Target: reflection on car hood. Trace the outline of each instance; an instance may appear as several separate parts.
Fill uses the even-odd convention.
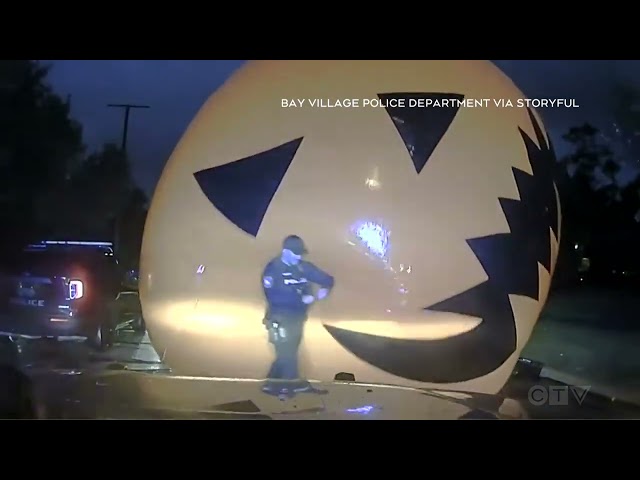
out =
[[[314,386],[327,390],[327,394],[298,394],[295,398],[284,400],[262,393],[260,380],[189,377],[123,371],[95,373],[68,370],[43,374],[34,379],[37,400],[48,418],[153,419],[428,419],[436,420],[513,418],[517,416],[504,411],[504,398],[497,396],[417,389],[413,388],[345,382],[315,383]]]

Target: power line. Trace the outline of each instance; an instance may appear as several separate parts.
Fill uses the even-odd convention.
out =
[[[124,108],[124,121],[122,137],[121,151],[126,154],[127,137],[128,133],[129,117],[130,111],[132,108],[139,109],[147,109],[152,107],[146,105],[124,104],[108,104],[107,107],[120,108]]]

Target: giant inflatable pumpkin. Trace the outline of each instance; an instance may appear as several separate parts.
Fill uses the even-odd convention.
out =
[[[284,237],[298,235],[309,249],[308,260],[336,278],[331,295],[311,306],[300,351],[301,369],[308,379],[332,380],[337,372],[353,372],[357,381],[466,390],[493,393],[503,387],[545,304],[558,249],[560,220],[558,197],[551,173],[555,157],[543,125],[534,111],[516,106],[524,95],[489,61],[260,61],[247,63],[211,96],[188,128],[166,166],[156,190],[145,229],[142,254],[141,293],[143,312],[155,347],[167,363],[181,374],[263,379],[274,356],[263,323],[265,304],[261,275],[266,264],[280,255]],[[359,101],[359,107],[345,106],[351,98]],[[514,106],[497,105],[499,99],[510,100]]]

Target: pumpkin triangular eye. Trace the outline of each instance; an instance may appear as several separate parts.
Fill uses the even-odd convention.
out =
[[[385,107],[406,146],[413,161],[417,173],[420,174],[433,152],[453,121],[460,107],[459,102],[464,99],[464,95],[448,93],[386,93],[377,95],[385,103],[392,99],[404,99],[404,106],[392,107]],[[430,99],[435,103],[424,103]]]
[[[196,172],[194,176],[202,191],[213,205],[229,220],[239,228],[252,236],[256,237],[270,203],[283,179],[303,139],[302,137],[268,150],[233,162]]]

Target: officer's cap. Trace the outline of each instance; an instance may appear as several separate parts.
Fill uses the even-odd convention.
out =
[[[299,236],[295,235],[290,235],[284,239],[282,248],[289,250],[293,253],[297,255],[303,255],[309,252],[308,251],[303,241]]]

